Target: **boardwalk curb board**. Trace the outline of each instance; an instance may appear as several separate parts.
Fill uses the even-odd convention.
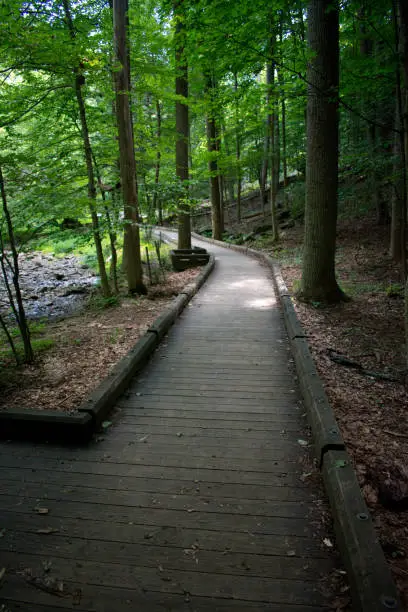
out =
[[[360,612],[385,612],[391,610],[403,612],[390,571],[374,529],[369,512],[362,495],[352,463],[345,447],[335,416],[315,367],[303,329],[297,317],[290,295],[278,266],[269,255],[256,250],[215,240],[193,233],[194,237],[200,240],[229,248],[254,257],[263,262],[271,269],[274,285],[282,307],[286,327],[292,349],[301,389],[312,430],[317,458],[319,462],[334,521],[335,532],[341,554],[348,573],[352,591],[353,609]]]
[[[153,323],[145,334],[137,342],[134,346],[114,367],[108,376],[92,391],[88,397],[80,406],[76,414],[67,414],[49,410],[11,409],[0,410],[0,439],[17,439],[58,442],[68,444],[85,443],[90,440],[94,432],[98,430],[116,401],[125,390],[134,376],[144,367],[166,333],[189,301],[204,283],[214,268],[215,262],[214,256],[210,256],[210,260],[195,279],[175,298],[169,306]]]

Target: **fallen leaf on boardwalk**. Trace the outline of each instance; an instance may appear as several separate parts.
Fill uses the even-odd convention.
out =
[[[73,602],[72,600],[73,605],[80,605],[82,596],[82,590],[79,588],[73,592]]]
[[[40,534],[50,534],[55,533],[59,531],[59,529],[50,527],[45,527],[47,528],[42,528],[37,530],[36,532]]]
[[[300,477],[301,480],[303,481],[310,477],[311,475],[312,477],[313,472],[309,472],[307,473],[303,473]]]
[[[112,424],[112,422],[107,420],[102,422],[102,428],[105,430],[111,426]]]
[[[49,513],[49,509],[44,507],[35,507],[34,510],[35,511],[39,514],[41,515],[45,515]]]
[[[302,439],[298,439],[297,441],[300,446],[304,446],[304,447],[308,446],[308,442],[307,441]]]
[[[296,554],[295,550],[290,550],[288,551],[287,552],[287,556],[291,557],[296,556]]]
[[[183,433],[182,432],[178,432],[177,435],[177,437],[182,437],[183,435]]]
[[[347,607],[350,603],[350,598],[348,597],[338,597],[331,603],[330,607],[335,610],[336,610],[336,612],[340,611]]]
[[[6,568],[4,567],[0,569],[0,582],[1,582],[6,572]]]
[[[324,537],[323,542],[328,548],[333,548],[333,544],[329,538],[325,538]]]
[[[188,511],[187,512],[191,513],[194,512],[194,509],[190,508],[186,510]]]
[[[139,439],[139,442],[146,442],[149,436],[147,435]]]
[[[48,560],[46,560],[42,562],[42,564],[44,572],[48,573],[51,569],[52,565],[52,561]]]
[[[336,460],[335,463],[335,467],[337,468],[341,468],[346,466],[347,465],[347,461],[343,460]]]

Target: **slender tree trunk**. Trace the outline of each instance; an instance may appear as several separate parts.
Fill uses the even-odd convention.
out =
[[[403,175],[404,197],[404,247],[406,247],[406,219],[408,204],[408,191],[407,186],[408,172],[408,7],[405,0],[396,0],[395,5],[395,11],[397,18],[397,40],[401,69],[401,109],[403,144],[402,148],[403,156]],[[406,333],[405,337],[406,349],[406,361],[408,369],[408,277],[407,272],[406,259],[404,258],[402,269],[405,276],[405,321]]]
[[[95,179],[92,158],[92,152],[90,142],[85,105],[81,89],[84,83],[84,78],[80,71],[79,66],[75,66],[73,71],[75,79],[75,91],[79,111],[82,136],[88,181],[88,204],[90,212],[95,245],[102,291],[104,297],[109,297],[111,293],[107,274],[103,252],[102,241],[97,212]],[[71,13],[69,0],[63,0],[63,6],[68,29],[71,39],[75,41],[76,35]]]
[[[111,256],[110,276],[114,284],[114,290],[116,294],[119,293],[117,269],[117,255],[116,242],[117,238],[116,233],[114,230],[109,207],[106,202],[106,191],[103,187],[102,179],[96,159],[93,149],[91,149],[92,157],[95,169],[95,171],[101,195],[104,205],[105,217],[107,225],[110,242]],[[111,191],[112,195],[112,203],[114,196],[114,187]]]
[[[212,237],[218,240],[222,240],[222,223],[221,206],[220,191],[217,156],[218,151],[216,121],[214,114],[214,81],[211,75],[206,75],[206,91],[208,98],[208,106],[206,122],[207,126],[207,145],[210,156],[209,163],[211,198]]]
[[[331,0],[310,0],[308,7],[308,28],[309,50],[312,56],[309,60],[307,72],[308,83],[306,193],[304,248],[301,289],[300,294],[305,300],[332,303],[341,300],[344,296],[336,281],[335,270],[336,233],[338,190],[338,97],[339,75],[339,18],[338,3]]]
[[[137,187],[136,180],[136,167],[131,113],[129,97],[130,87],[130,76],[129,53],[127,42],[126,28],[127,0],[113,0],[113,17],[115,56],[119,69],[115,71],[116,106],[118,128],[120,169],[124,212],[124,252],[126,249],[126,273],[129,293],[146,294],[147,292],[144,282],[141,262]]]
[[[398,69],[397,74],[396,100],[395,127],[393,148],[394,160],[394,176],[392,196],[391,221],[390,238],[390,255],[396,263],[401,264],[406,260],[405,227],[405,222],[404,207],[405,203],[404,196],[404,143],[401,119],[401,92],[400,73]]]
[[[237,73],[234,73],[234,80],[235,102],[235,110],[236,152],[237,174],[237,194],[236,207],[237,219],[240,223],[242,214],[241,209],[241,194],[242,188],[241,165],[241,138],[240,131],[239,110],[238,87],[238,80]]]
[[[270,138],[270,114],[268,110],[268,114],[265,123],[265,129],[263,149],[263,156],[260,174],[259,187],[260,185],[260,195],[262,211],[265,217],[266,211],[266,186],[268,170],[269,160]],[[267,96],[267,106],[269,103],[269,90]]]
[[[282,153],[283,181],[284,195],[283,194],[284,202],[285,209],[287,205],[287,194],[286,189],[288,185],[287,157],[286,136],[286,111],[285,88],[284,76],[282,68],[279,67],[277,71],[278,73],[278,79],[280,91],[281,109],[281,131]],[[282,48],[283,41],[282,22],[280,25],[280,44]]]
[[[155,187],[153,195],[153,201],[152,206],[154,214],[156,214],[156,210],[158,206],[158,216],[159,224],[162,225],[163,223],[163,219],[161,199],[158,196],[157,189],[158,189],[160,173],[161,157],[161,108],[160,101],[156,98],[156,109],[157,131],[156,129],[157,145],[156,159],[155,170]]]
[[[269,151],[270,179],[270,191],[269,196],[272,227],[272,238],[275,243],[279,240],[279,231],[277,219],[277,188],[279,184],[279,156],[278,152],[279,146],[279,140],[277,137],[277,125],[278,123],[276,97],[275,78],[275,71],[276,63],[273,58],[276,50],[276,35],[274,32],[274,24],[273,19],[271,16],[270,33],[270,43],[269,47],[270,59],[267,66],[267,89],[268,115]]]
[[[225,200],[230,204],[232,204],[234,197],[234,183],[233,179],[229,174],[225,179],[225,185],[226,193]],[[223,141],[227,158],[229,158],[231,153],[228,139],[224,123],[221,123],[221,132],[223,137]]]
[[[18,326],[24,349],[24,362],[31,363],[34,358],[30,336],[30,332],[25,312],[19,281],[19,268],[18,253],[11,216],[9,211],[3,175],[1,165],[0,168],[0,192],[4,217],[5,218],[13,262],[9,267],[12,273],[12,280],[14,289],[16,305],[8,281],[6,268],[4,264],[5,252],[3,241],[1,241],[1,264],[4,280],[9,296],[12,309]],[[5,331],[18,364],[19,358],[5,326],[6,325],[2,325]]]
[[[175,32],[175,44],[176,80],[175,84],[176,98],[176,131],[177,135],[176,146],[176,174],[182,185],[186,199],[188,195],[189,165],[189,114],[187,102],[188,98],[188,68],[185,50],[185,39],[186,35],[185,16],[185,9],[183,4],[183,0],[176,0],[173,5],[176,23]],[[184,203],[180,202],[179,206],[178,223],[178,249],[191,249],[191,219],[189,207]]]

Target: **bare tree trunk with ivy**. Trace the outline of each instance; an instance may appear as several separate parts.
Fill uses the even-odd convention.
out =
[[[9,299],[10,305],[17,323],[24,349],[24,362],[31,363],[34,358],[31,342],[29,328],[25,312],[19,281],[19,267],[18,254],[12,221],[8,206],[3,174],[0,165],[0,192],[4,217],[6,224],[9,242],[11,251],[12,263],[7,259],[3,239],[1,239],[1,251],[0,255],[2,272]],[[19,363],[19,357],[13,342],[3,318],[1,318],[1,325],[9,342],[17,363]],[[15,300],[11,288],[8,280],[7,269],[7,265],[12,274],[12,282],[14,289]]]

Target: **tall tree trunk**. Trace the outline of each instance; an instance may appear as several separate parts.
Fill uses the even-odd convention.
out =
[[[265,217],[266,211],[266,186],[268,170],[269,160],[270,138],[270,134],[269,119],[270,115],[269,110],[267,117],[265,121],[265,129],[263,149],[263,155],[260,173],[259,185],[260,189],[260,195],[261,205],[262,211]],[[267,106],[269,103],[269,91],[267,94]]]
[[[269,141],[270,191],[269,196],[272,227],[272,238],[275,243],[279,240],[279,231],[277,219],[277,193],[279,182],[279,140],[277,136],[277,126],[278,122],[276,96],[275,77],[275,71],[276,63],[273,58],[276,51],[276,37],[273,17],[271,17],[270,30],[270,42],[269,46],[270,60],[268,61],[266,78],[267,82],[268,127]]]
[[[92,158],[92,152],[90,143],[86,112],[82,90],[84,79],[80,72],[79,66],[75,66],[73,71],[75,79],[75,90],[80,117],[80,121],[88,181],[88,204],[91,216],[93,233],[97,257],[102,292],[105,297],[109,297],[111,293],[103,254],[102,241],[97,212],[95,179]],[[63,0],[63,6],[68,29],[72,40],[75,40],[76,34],[71,14],[69,0]]]
[[[222,241],[222,226],[221,203],[217,156],[218,150],[217,141],[218,139],[217,134],[215,114],[214,103],[214,81],[211,75],[206,75],[206,91],[208,98],[208,106],[206,122],[207,126],[207,145],[210,156],[209,163],[211,198],[212,238]]]
[[[238,79],[236,71],[233,76],[234,76],[235,105],[235,125],[236,147],[237,178],[237,194],[236,207],[237,219],[240,223],[242,214],[241,209],[241,194],[242,188],[241,165],[241,136],[240,131],[239,110],[238,87]]]
[[[30,332],[26,316],[20,287],[19,276],[19,268],[18,253],[11,216],[9,210],[1,165],[0,168],[0,194],[4,217],[6,224],[11,251],[13,264],[9,263],[9,267],[12,273],[12,280],[15,296],[15,302],[8,280],[6,268],[4,264],[5,252],[3,241],[1,239],[1,265],[3,274],[3,278],[9,297],[10,305],[16,320],[21,338],[23,342],[24,352],[24,362],[31,363],[34,358],[30,336]],[[19,364],[19,358],[11,337],[3,320],[2,326],[8,338],[17,362]]]
[[[93,149],[92,150],[92,157],[95,169],[95,171],[101,195],[104,205],[105,217],[109,235],[111,254],[110,276],[113,281],[114,291],[117,295],[119,292],[117,266],[117,260],[118,262],[116,244],[117,236],[113,226],[111,214],[106,199],[106,190],[103,186],[102,179],[96,159]],[[112,204],[114,200],[114,192],[115,188],[111,188],[112,198]]]
[[[306,300],[330,303],[340,301],[344,296],[336,281],[335,270],[336,231],[338,192],[338,97],[339,75],[339,14],[337,1],[329,0],[310,0],[308,7],[308,37],[310,57],[307,70],[308,91],[307,114],[307,143],[306,194],[304,248],[301,289],[300,295]]]
[[[128,8],[127,0],[113,0],[113,16],[115,56],[118,66],[115,75],[116,110],[118,127],[120,170],[124,211],[124,252],[126,249],[126,274],[129,293],[146,294],[147,292],[144,282],[141,262],[137,187],[136,180],[136,164],[134,150],[133,130],[129,97],[130,87],[130,76],[129,53],[127,42],[127,25],[126,17]]]
[[[401,107],[402,103],[401,96],[401,91],[400,70],[397,71],[396,103],[393,150],[394,160],[394,174],[392,197],[390,238],[390,255],[396,263],[401,264],[406,260],[406,232],[405,227],[406,221],[404,211],[405,204],[404,193],[404,142],[401,117]],[[403,271],[403,277],[405,278]]]
[[[160,100],[156,98],[156,112],[157,128],[156,132],[157,142],[156,161],[155,168],[155,187],[153,195],[153,201],[152,206],[154,214],[156,214],[156,209],[158,206],[158,216],[159,224],[162,225],[163,223],[162,205],[161,200],[158,196],[157,189],[158,189],[160,173],[161,157],[161,107]]]
[[[225,198],[228,203],[232,204],[234,197],[234,181],[232,177],[228,174],[225,178],[225,188],[227,193]],[[226,131],[224,121],[221,124],[221,130],[223,142],[227,158],[229,158],[231,153],[229,143],[228,137]]]
[[[369,155],[368,188],[369,197],[371,197],[372,207],[376,211],[377,223],[383,226],[388,220],[388,210],[381,196],[380,189],[380,178],[377,170],[379,147],[379,135],[377,126],[373,123],[368,123],[366,135]],[[367,35],[367,29],[365,23],[366,18],[370,16],[370,8],[364,0],[359,10],[360,28],[360,53],[362,57],[369,58],[374,56],[374,47],[373,42]],[[363,96],[363,104],[371,120],[375,122],[377,118],[377,103],[374,99]]]
[[[401,69],[401,108],[402,124],[403,144],[402,149],[404,162],[403,167],[404,205],[404,245],[406,248],[406,219],[408,204],[408,191],[407,187],[408,171],[408,6],[405,0],[396,0],[396,11],[398,28],[397,33],[397,38]],[[406,336],[405,340],[406,344],[406,361],[408,369],[408,279],[406,261],[404,257],[402,269],[405,276],[405,316]]]
[[[175,31],[175,47],[176,77],[175,87],[176,97],[176,174],[181,183],[185,193],[185,197],[188,197],[189,163],[189,114],[187,102],[188,98],[188,68],[185,47],[186,28],[185,21],[185,9],[183,4],[183,0],[176,0],[173,5],[176,24]],[[184,203],[180,202],[179,206],[178,223],[178,249],[191,249],[191,219],[189,207]]]
[[[286,189],[288,185],[287,157],[286,134],[286,110],[285,89],[285,85],[283,71],[280,66],[277,70],[278,74],[279,90],[279,95],[281,102],[281,131],[282,153],[283,182],[284,193],[283,195],[284,201],[284,206],[286,209],[287,201],[287,194]],[[282,49],[283,41],[282,21],[280,22],[280,45]]]

